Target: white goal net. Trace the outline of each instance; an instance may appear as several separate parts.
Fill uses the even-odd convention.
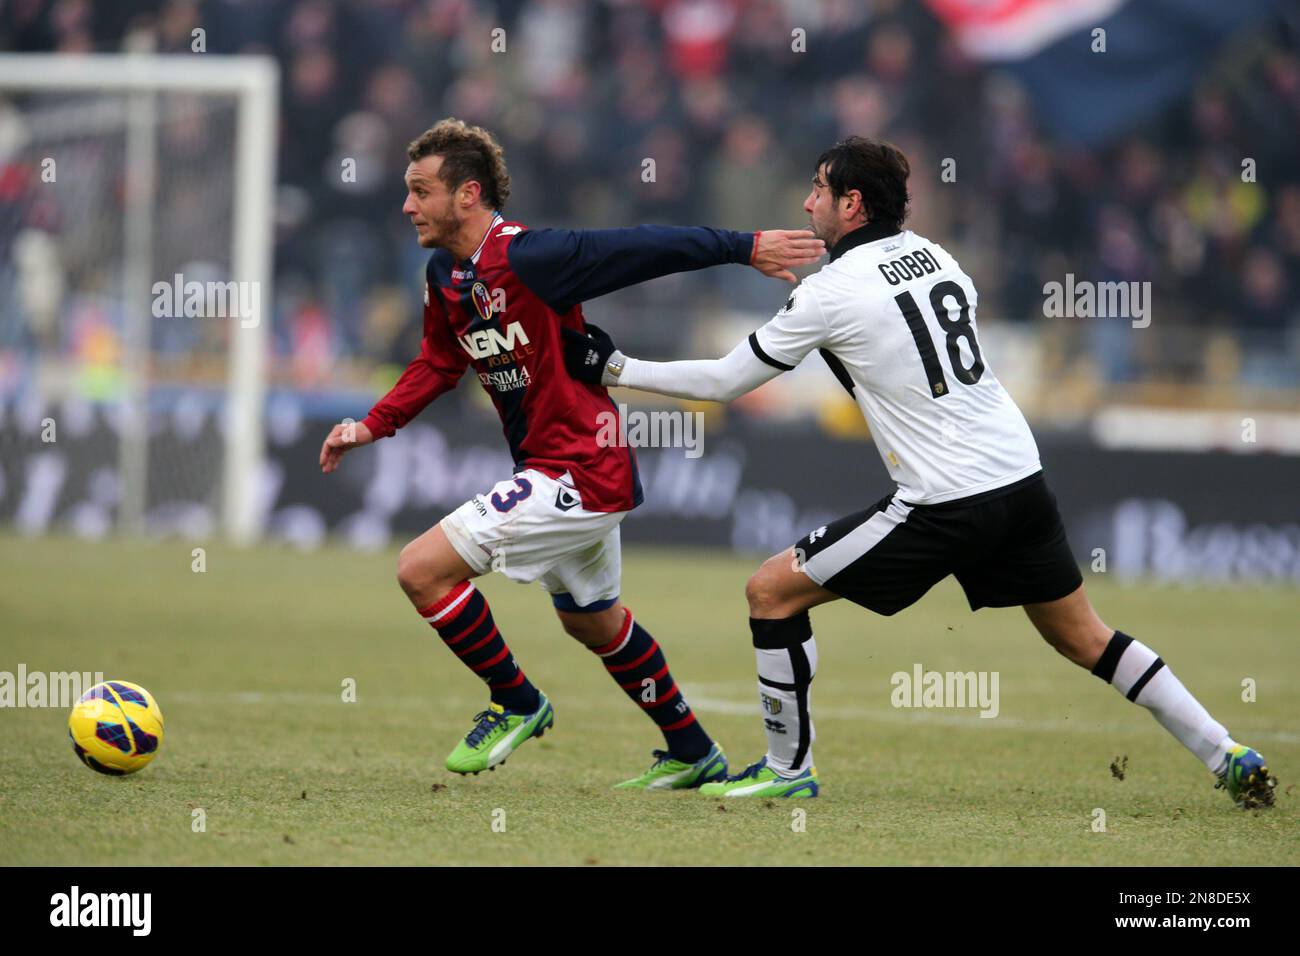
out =
[[[25,532],[184,534],[200,538],[219,530],[240,543],[255,539],[261,524],[257,490],[262,458],[266,355],[272,314],[271,247],[277,73],[268,57],[0,55],[0,521]]]

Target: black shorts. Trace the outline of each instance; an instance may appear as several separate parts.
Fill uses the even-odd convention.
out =
[[[956,501],[932,505],[910,505],[891,494],[872,507],[819,528],[795,544],[796,556],[811,579],[834,593],[880,614],[891,615],[915,603],[935,584],[951,573],[961,583],[972,610],[1046,602],[1065,597],[1081,585],[1082,577],[1069,546],[1056,503],[1041,471],[1010,485]]]

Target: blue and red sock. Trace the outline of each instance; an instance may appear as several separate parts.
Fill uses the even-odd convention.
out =
[[[663,733],[669,753],[676,759],[692,764],[707,755],[712,746],[712,740],[703,729],[673,679],[662,651],[651,635],[634,621],[631,611],[624,607],[625,621],[616,638],[604,646],[592,648],[606,669],[627,695],[647,713]]]
[[[539,693],[519,667],[494,622],[486,599],[468,579],[455,586],[446,596],[417,612],[436,630],[446,646],[472,671],[488,684],[492,701],[513,712],[530,713],[536,710],[539,703]]]

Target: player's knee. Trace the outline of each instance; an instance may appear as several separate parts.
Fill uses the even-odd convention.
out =
[[[409,594],[414,590],[418,589],[421,578],[420,562],[412,544],[407,544],[399,554],[397,565],[397,580],[402,589]]]
[[[1098,647],[1088,632],[1078,630],[1047,628],[1040,628],[1040,632],[1049,645],[1065,658],[1081,666],[1092,667],[1104,646]]]
[[[753,574],[746,583],[745,595],[751,617],[769,617],[778,610],[781,603],[781,595],[774,576],[765,565]]]
[[[411,542],[405,546],[399,554],[397,572],[398,583],[409,596],[435,600],[447,592],[459,581],[444,580],[445,575],[439,575],[437,570],[418,546],[417,542]]]
[[[568,635],[589,647],[599,647],[612,641],[621,630],[625,615],[621,604],[603,611],[589,614],[558,613],[561,625]]]
[[[569,616],[561,618],[561,624],[566,634],[584,643],[589,643],[598,636],[597,623],[588,618],[580,618]]]

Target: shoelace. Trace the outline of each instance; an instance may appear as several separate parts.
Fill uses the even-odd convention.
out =
[[[758,774],[766,765],[765,758],[758,762],[749,766],[739,774],[729,779],[738,780],[756,778]]]
[[[503,723],[505,719],[504,715],[491,710],[485,710],[475,716],[476,725],[466,738],[467,744],[472,747],[477,746],[499,723]]]

